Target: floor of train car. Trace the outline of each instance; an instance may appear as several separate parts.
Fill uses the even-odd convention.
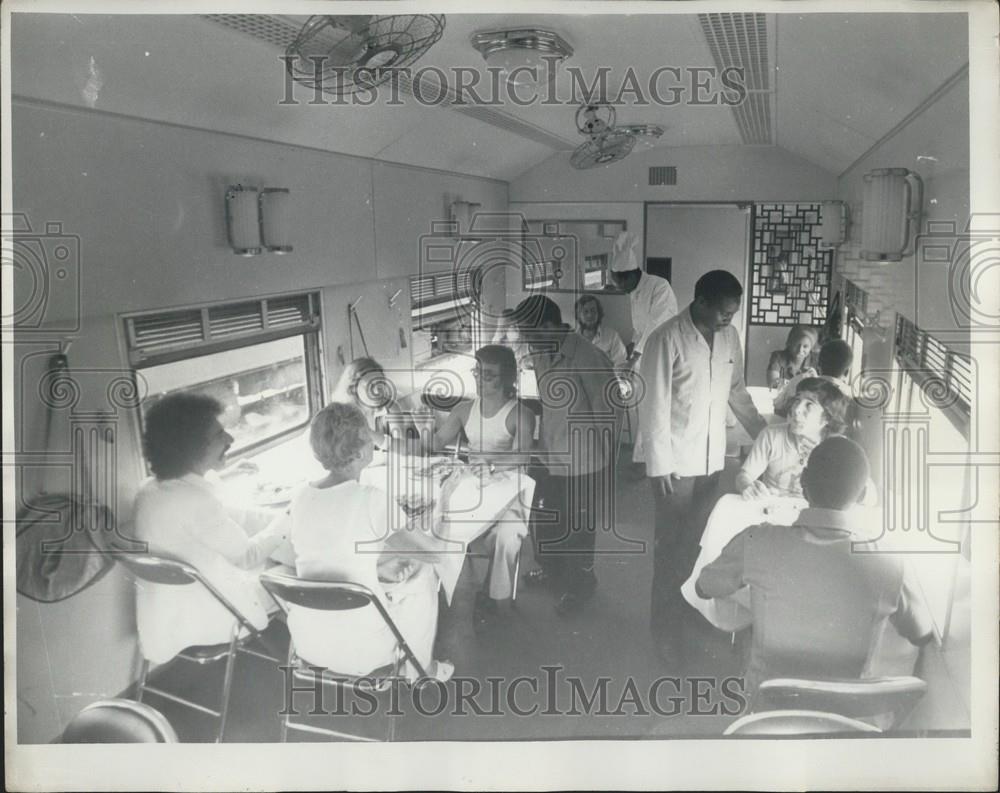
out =
[[[564,618],[554,613],[555,594],[521,586],[514,610],[482,626],[473,624],[472,599],[485,571],[485,561],[465,566],[450,608],[441,609],[436,657],[453,661],[457,677],[477,678],[483,687],[475,699],[486,711],[492,709],[488,677],[501,677],[508,683],[519,676],[537,677],[540,693],[535,697],[528,683],[519,684],[514,704],[521,709],[539,706],[535,716],[518,716],[508,708],[506,683],[501,690],[497,715],[474,715],[471,702],[463,707],[467,714],[459,716],[455,683],[448,683],[447,707],[437,716],[439,691],[422,693],[419,712],[405,686],[400,692],[394,740],[510,740],[718,736],[734,718],[719,714],[691,715],[691,711],[711,710],[720,697],[694,702],[689,682],[680,690],[687,702],[679,707],[669,700],[679,696],[672,683],[661,684],[657,702],[666,715],[638,713],[625,690],[627,676],[633,680],[642,704],[648,708],[650,687],[657,678],[694,676],[721,679],[738,674],[741,664],[730,635],[711,628],[694,610],[685,632],[686,657],[681,668],[668,667],[655,651],[649,628],[649,595],[652,572],[651,554],[615,554],[616,541],[606,533],[598,538],[595,570],[600,583],[595,598],[578,614]],[[241,654],[237,660],[226,742],[267,742],[279,740],[279,715],[284,699],[284,675],[272,662]],[[646,479],[622,474],[617,490],[617,525],[620,536],[650,542],[652,538],[652,499]],[[201,667],[177,661],[156,674],[155,685],[212,706],[221,693],[222,663]],[[384,694],[373,716],[306,716],[313,697],[307,693],[296,700],[297,720],[352,734],[384,739],[387,726],[388,695]],[[166,715],[184,742],[214,740],[215,720],[150,694],[147,701]],[[607,708],[594,705],[590,714],[578,696],[574,713],[568,676],[577,678],[586,697],[607,677]],[[285,626],[277,621],[266,632],[271,644],[285,653],[288,639]],[[550,689],[543,666],[560,666],[559,683]],[[333,695],[327,691],[322,705],[327,712],[339,710]],[[334,740],[293,731],[288,740]],[[522,573],[534,566],[528,542],[522,560]]]

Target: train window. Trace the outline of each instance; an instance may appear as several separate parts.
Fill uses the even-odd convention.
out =
[[[130,357],[143,394],[142,413],[168,394],[182,391],[207,394],[224,405],[222,421],[234,439],[232,455],[259,450],[306,426],[312,413],[322,404],[322,391],[319,344],[319,295],[300,295],[125,317]]]
[[[459,272],[415,277],[411,279],[411,320],[415,338],[414,362],[418,363],[441,355],[459,353],[470,354],[482,344],[482,331],[478,305],[479,274],[475,269]]]

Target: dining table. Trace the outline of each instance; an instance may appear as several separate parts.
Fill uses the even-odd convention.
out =
[[[361,482],[384,491],[390,501],[399,505],[407,515],[407,526],[398,528],[386,541],[386,550],[412,554],[419,558],[420,552],[408,536],[410,532],[421,532],[432,540],[433,549],[427,552],[427,560],[435,567],[447,601],[450,604],[471,543],[486,534],[501,521],[517,521],[525,527],[534,494],[535,480],[525,473],[521,466],[462,460],[456,456],[418,456],[384,454],[361,473]]]

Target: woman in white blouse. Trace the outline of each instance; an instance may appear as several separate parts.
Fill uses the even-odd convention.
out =
[[[328,472],[324,478],[303,487],[293,499],[287,516],[297,573],[302,578],[343,581],[365,585],[378,596],[424,669],[439,680],[447,680],[455,669],[448,661],[432,661],[432,651],[437,629],[439,580],[432,565],[388,550],[385,543],[398,530],[416,551],[435,551],[434,540],[416,531],[406,531],[406,516],[384,491],[359,483],[361,472],[372,460],[373,447],[365,416],[353,405],[331,403],[312,419],[309,439],[316,458]],[[365,675],[394,662],[395,638],[373,604],[348,611],[322,611],[291,606],[287,623],[299,657],[313,664],[347,675]]]
[[[274,520],[276,513],[239,509],[225,503],[205,474],[223,468],[226,452],[234,440],[218,421],[224,407],[216,400],[196,393],[178,393],[165,396],[145,413],[144,453],[155,478],[144,483],[137,496],[134,519],[136,539],[146,543],[151,554],[174,558],[192,565],[245,615],[255,628],[264,629],[276,605],[259,584],[258,576],[269,564],[269,558],[286,539],[283,528]],[[201,585],[174,586],[137,582],[137,625],[142,656],[156,663],[166,662],[187,647],[228,642],[236,619]]]

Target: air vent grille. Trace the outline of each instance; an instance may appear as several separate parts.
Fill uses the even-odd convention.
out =
[[[766,14],[723,14],[699,14],[699,21],[718,69],[736,68],[742,71],[747,92],[745,101],[731,107],[744,144],[773,144],[773,109],[767,37]]]
[[[649,168],[649,186],[677,185],[677,169],[673,166],[655,166]]]
[[[263,15],[215,14],[202,17],[228,28],[279,47],[283,50],[289,46],[298,34],[299,27],[291,23],[273,16]]]

